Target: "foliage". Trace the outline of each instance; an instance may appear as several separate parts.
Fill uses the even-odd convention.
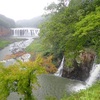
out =
[[[57,70],[57,69],[53,62],[53,56],[52,55],[47,57],[42,57],[39,53],[38,56],[42,61],[41,63],[42,65],[42,67],[43,65],[47,73],[52,73],[52,74],[56,72]],[[36,54],[36,56],[37,56],[37,55]]]
[[[100,18],[100,7],[97,7],[95,12],[92,12],[86,16],[85,15],[85,19],[84,17],[80,22],[76,23],[76,29],[75,33],[74,33],[72,38],[74,38],[74,42],[79,44],[76,45],[76,50],[81,50],[83,48],[91,48],[96,51],[96,52],[99,57],[100,55],[98,55],[100,53],[98,49],[100,46],[100,35],[99,37],[100,31],[100,22],[99,24]]]
[[[91,87],[85,90],[81,90],[79,93],[71,94],[73,95],[63,97],[61,100],[100,100],[100,94],[99,96],[100,92],[100,81],[99,81],[96,83]]]
[[[0,65],[0,100],[6,100],[6,99],[12,91],[13,92],[17,92],[22,95],[24,95],[24,98],[22,99],[27,100],[34,100],[34,97],[32,95],[32,89],[35,88],[34,85],[35,84],[37,83],[37,76],[45,72],[44,67],[41,65],[42,61],[38,56],[37,59],[33,62],[26,62],[22,63],[24,62],[15,63],[14,65],[10,65],[10,66],[6,68],[1,64]]]
[[[50,12],[46,14],[48,14],[51,13],[49,14],[57,12],[56,8],[57,4],[56,5],[53,1],[49,6],[45,7],[45,11],[46,10]]]
[[[40,39],[36,39],[32,42],[34,43],[30,43],[32,44],[28,46],[25,50],[27,52],[31,53],[32,56],[31,59],[33,62],[38,55],[42,60],[44,62],[42,64],[45,68],[48,73],[53,73],[57,70],[54,64],[53,63],[53,56],[51,55],[47,57],[43,56],[44,54],[45,56],[45,51],[46,51],[43,47],[45,46],[41,45],[41,39],[39,38]]]
[[[93,50],[98,54],[100,54],[100,53],[98,53],[100,50],[99,51],[100,45],[99,41],[100,35],[99,37],[100,31],[100,22],[99,24],[100,16],[100,9],[99,7],[100,1],[96,0],[71,0],[71,1],[68,7],[63,6],[55,13],[53,15],[51,11],[51,16],[49,20],[42,24],[40,28],[41,30],[41,34],[40,34],[42,42],[42,45],[44,45],[45,53],[45,54],[52,55],[56,58],[62,58],[62,57],[64,54],[67,62],[67,63],[71,63],[67,65],[73,66],[72,65],[72,61],[79,55],[80,50],[82,50],[86,48],[89,48]],[[61,0],[60,4],[61,2],[62,4],[63,0]],[[51,6],[50,11],[52,8]],[[54,10],[54,5],[53,8]],[[56,8],[58,7],[57,5]]]
[[[45,12],[45,16],[49,16],[54,15],[65,8],[64,0],[57,0],[60,2],[57,3],[53,2],[49,5],[44,8]]]
[[[66,44],[66,54],[68,59],[68,57],[72,58],[76,58],[76,57],[82,49],[83,51],[84,49],[85,48],[89,48],[96,52],[99,57],[100,55],[99,50],[100,44],[99,46],[100,42],[100,35],[99,37],[100,31],[99,33],[100,29],[100,22],[99,24],[100,18],[100,7],[96,7],[96,11],[92,12],[87,15],[81,20],[75,24],[75,33],[71,35]],[[72,47],[71,45],[72,43]]]
[[[52,64],[53,56],[48,56],[50,57],[44,57],[43,60],[43,65],[48,73],[54,73],[58,70],[57,69],[53,63]]]
[[[34,53],[38,52],[42,52],[43,50],[41,43],[41,40],[40,39],[36,39],[26,48],[25,49],[26,52],[36,52]]]
[[[54,97],[49,96],[45,98],[47,99],[45,100],[58,100]]]

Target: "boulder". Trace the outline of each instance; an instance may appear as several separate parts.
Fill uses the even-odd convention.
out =
[[[94,61],[95,57],[95,53],[93,52],[89,52],[83,51],[85,52],[81,52],[79,56],[80,58],[80,63],[78,63],[75,59],[73,62],[73,68],[70,68],[64,67],[62,77],[67,77],[68,78],[75,79],[79,80],[84,81],[88,78],[90,74],[90,69],[91,71]]]

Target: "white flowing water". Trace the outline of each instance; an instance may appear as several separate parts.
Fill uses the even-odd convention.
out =
[[[85,81],[86,85],[81,84],[77,84],[77,85],[73,87],[73,91],[77,91],[75,92],[82,90],[80,89],[85,89],[91,86],[92,86],[93,83],[95,83],[100,75],[100,64],[94,64],[91,71],[90,70],[90,75],[88,79]]]
[[[94,64],[92,69],[90,73],[90,76],[86,81],[87,86],[91,86],[95,81],[96,83],[96,81],[100,74],[100,64]]]
[[[64,60],[64,56],[59,67],[57,71],[54,75],[57,76],[61,77],[63,72]]]
[[[12,52],[16,51],[15,52],[15,53],[19,51],[23,51],[23,49],[24,49],[28,46],[29,46],[31,42],[32,44],[33,39],[29,39],[25,41],[16,42],[10,45],[9,51],[10,50]]]

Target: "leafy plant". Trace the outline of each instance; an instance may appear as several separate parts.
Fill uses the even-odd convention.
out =
[[[17,92],[22,95],[24,95],[24,98],[22,99],[27,100],[34,100],[34,98],[32,94],[32,90],[34,87],[35,89],[34,84],[38,84],[37,81],[37,76],[45,72],[45,70],[43,66],[41,65],[41,61],[38,57],[34,62],[26,62],[22,63],[24,62],[15,63],[14,65],[10,65],[10,66],[6,68],[2,65],[4,64],[0,64],[0,99],[2,100],[6,100],[6,99],[12,91],[13,92]]]

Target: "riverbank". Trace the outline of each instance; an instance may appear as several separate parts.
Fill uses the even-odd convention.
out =
[[[10,64],[8,63],[13,64],[13,60],[15,63],[14,59],[16,59],[16,58],[23,61],[28,61],[30,57],[30,54],[29,54],[23,50],[29,45],[30,45],[30,43],[34,40],[32,39],[18,39],[12,38],[14,39],[9,39],[11,43],[12,44],[10,44],[4,48],[5,49],[0,50],[0,59],[1,63],[2,61],[6,63],[5,65],[9,66],[8,65]],[[8,39],[7,37],[6,39]]]
[[[18,38],[20,39],[16,38],[10,37],[0,37],[0,50],[12,43],[17,42],[23,40],[23,39]]]

